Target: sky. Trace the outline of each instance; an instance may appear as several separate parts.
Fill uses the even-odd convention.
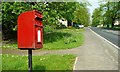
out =
[[[93,12],[95,8],[99,7],[98,0],[88,0],[88,2],[93,6],[88,6],[90,14],[92,15],[92,11]]]
[[[90,14],[90,22],[92,22],[92,14],[95,8],[99,7],[98,0],[87,0],[91,5],[92,6],[88,6]]]

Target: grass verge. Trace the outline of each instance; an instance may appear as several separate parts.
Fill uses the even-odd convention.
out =
[[[51,55],[37,56],[33,56],[33,70],[72,70],[75,59],[75,56],[74,55],[70,55],[66,54],[68,55]],[[28,70],[28,61],[27,57],[28,58],[27,56],[23,56],[13,55],[3,54],[2,57],[2,70]]]
[[[56,30],[52,32],[46,32],[44,35],[44,44],[42,49],[45,50],[54,50],[67,49],[74,48],[80,46],[84,43],[84,38],[83,33],[84,29],[59,29],[61,30]],[[18,47],[17,48],[17,43],[13,42],[14,43],[9,42],[11,43],[8,42],[7,44],[2,43],[5,44],[1,47],[4,49],[17,49]]]
[[[82,34],[84,30],[83,29],[62,29],[62,30],[58,30],[54,32],[57,32],[57,34],[54,35],[52,35],[46,38],[49,38],[49,39],[46,40],[50,41],[47,43],[46,41],[44,45],[44,48],[43,49],[47,49],[48,50],[70,49],[70,48],[74,48],[77,47],[83,44],[84,43],[84,37],[83,34]],[[50,39],[50,37],[54,36],[56,39],[54,42],[52,39],[54,39],[54,38],[51,38],[51,40],[49,40]],[[59,33],[61,33],[59,34]],[[60,36],[60,37],[59,37]]]
[[[2,71],[2,55],[0,55],[0,72]]]

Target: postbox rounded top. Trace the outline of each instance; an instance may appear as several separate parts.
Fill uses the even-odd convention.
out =
[[[28,18],[26,17],[31,18],[36,18],[37,17],[41,19],[43,18],[42,15],[42,13],[37,10],[30,10],[32,11],[27,11],[20,14],[18,18],[20,17],[25,18],[25,17]]]
[[[31,10],[38,13],[42,15],[42,13],[37,10]]]

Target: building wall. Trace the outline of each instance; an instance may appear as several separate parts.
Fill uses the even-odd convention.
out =
[[[68,25],[67,24],[67,20],[60,20],[58,21],[67,27]]]
[[[114,25],[120,25],[120,19],[116,19]]]

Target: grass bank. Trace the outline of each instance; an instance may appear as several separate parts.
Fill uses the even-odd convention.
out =
[[[61,30],[56,30],[52,32],[48,32],[44,33],[44,44],[42,49],[47,50],[54,50],[67,49],[74,48],[80,46],[84,43],[84,37],[82,33],[84,32],[84,29],[59,29]],[[17,43],[13,42],[14,43],[10,42],[11,43],[8,42],[2,45],[4,46],[1,48],[6,49],[17,49]]]
[[[75,59],[75,56],[74,55],[70,55],[66,54],[68,55],[51,55],[37,56],[33,56],[33,70],[72,70]],[[2,70],[28,70],[28,61],[27,57],[28,58],[27,56],[23,56],[13,55],[3,54],[2,57]]]
[[[44,43],[44,48],[43,49],[55,50],[62,49],[68,49],[77,47],[83,44],[84,40],[84,38],[83,34],[82,34],[84,30],[82,29],[61,29],[63,30],[58,30],[49,34],[43,37],[45,37],[46,38],[44,42],[45,44]]]

